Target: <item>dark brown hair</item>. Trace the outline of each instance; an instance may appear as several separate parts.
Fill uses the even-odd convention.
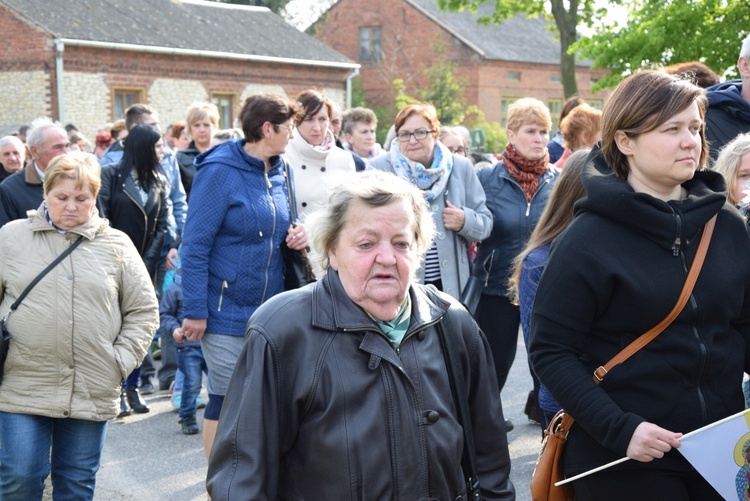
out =
[[[239,114],[239,119],[242,125],[243,132],[247,141],[251,143],[259,142],[263,137],[263,124],[269,122],[273,125],[275,130],[278,131],[278,125],[282,124],[290,119],[296,118],[298,111],[298,106],[293,102],[284,97],[274,94],[257,94],[247,98]]]

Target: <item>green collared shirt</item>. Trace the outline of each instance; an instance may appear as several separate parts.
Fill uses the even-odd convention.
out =
[[[408,329],[411,318],[411,302],[410,297],[408,293],[396,317],[391,321],[381,321],[368,314],[376,323],[381,332],[387,336],[394,348],[399,347]]]

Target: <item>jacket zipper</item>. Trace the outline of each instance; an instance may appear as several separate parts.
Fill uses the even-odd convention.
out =
[[[217,311],[221,311],[222,307],[224,291],[228,288],[228,284],[227,280],[223,280],[222,282],[222,286],[219,299]]]
[[[682,220],[680,214],[675,212],[675,221],[676,225],[675,230],[675,237],[672,248],[673,256],[676,257],[680,255],[681,247]]]
[[[261,304],[265,302],[269,280],[269,272],[274,249],[274,240],[276,228],[276,220],[277,218],[275,202],[271,194],[271,183],[268,177],[268,173],[267,170],[264,174],[264,178],[266,182],[267,194],[270,200],[273,213],[273,221],[272,232],[269,241],[269,253],[267,262],[264,273],[265,281],[261,300]]]
[[[525,217],[529,217],[530,213],[531,206],[534,199],[536,197],[543,185],[546,185],[550,183],[549,177],[547,176],[543,183],[540,183],[530,201],[527,201],[527,205],[525,213]],[[515,179],[510,176],[500,176],[516,185],[521,191],[525,199],[525,193],[519,183]]]
[[[145,251],[145,246],[148,235],[148,216],[146,212],[145,213],[145,208],[140,205],[131,195],[125,188],[125,184],[123,182],[123,191],[140,210],[143,214],[144,218],[144,225],[145,223],[144,233],[140,248],[140,254],[142,257]]]
[[[691,310],[691,329],[694,337],[698,345],[700,353],[700,362],[698,371],[696,371],[696,377],[695,381],[697,389],[697,394],[701,410],[701,416],[704,422],[708,419],[706,401],[701,386],[702,376],[706,368],[708,351],[707,347],[701,338],[696,325],[697,319],[696,319],[698,303],[692,292],[689,299]],[[683,274],[687,277],[688,269],[684,253],[680,252],[681,263],[683,268]]]

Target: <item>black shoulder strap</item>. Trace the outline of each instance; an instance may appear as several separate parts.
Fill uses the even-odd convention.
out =
[[[20,295],[16,301],[11,305],[10,310],[6,316],[5,320],[10,313],[16,310],[24,298],[43,277],[56,266],[80,244],[84,237],[79,235],[79,238],[64,251],[37,276],[26,288]]]
[[[470,413],[463,372],[461,368],[457,346],[449,316],[447,313],[437,325],[446,364],[452,396],[458,411],[458,418],[464,433],[464,448],[462,458],[462,468],[466,477],[469,500],[480,500],[478,473],[474,440]]]
[[[284,176],[286,181],[287,195],[289,205],[291,224],[296,228],[297,222],[297,218],[296,195],[294,189],[294,183],[288,162],[282,157],[280,159],[283,164],[283,168]]]

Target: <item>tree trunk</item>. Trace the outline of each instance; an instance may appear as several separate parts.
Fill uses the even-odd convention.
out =
[[[574,96],[578,94],[578,88],[576,76],[575,54],[568,54],[568,50],[573,43],[577,40],[578,6],[578,0],[571,0],[569,3],[569,10],[566,11],[563,4],[563,0],[551,0],[552,11],[560,35],[561,55],[560,63],[561,79],[565,99]]]

